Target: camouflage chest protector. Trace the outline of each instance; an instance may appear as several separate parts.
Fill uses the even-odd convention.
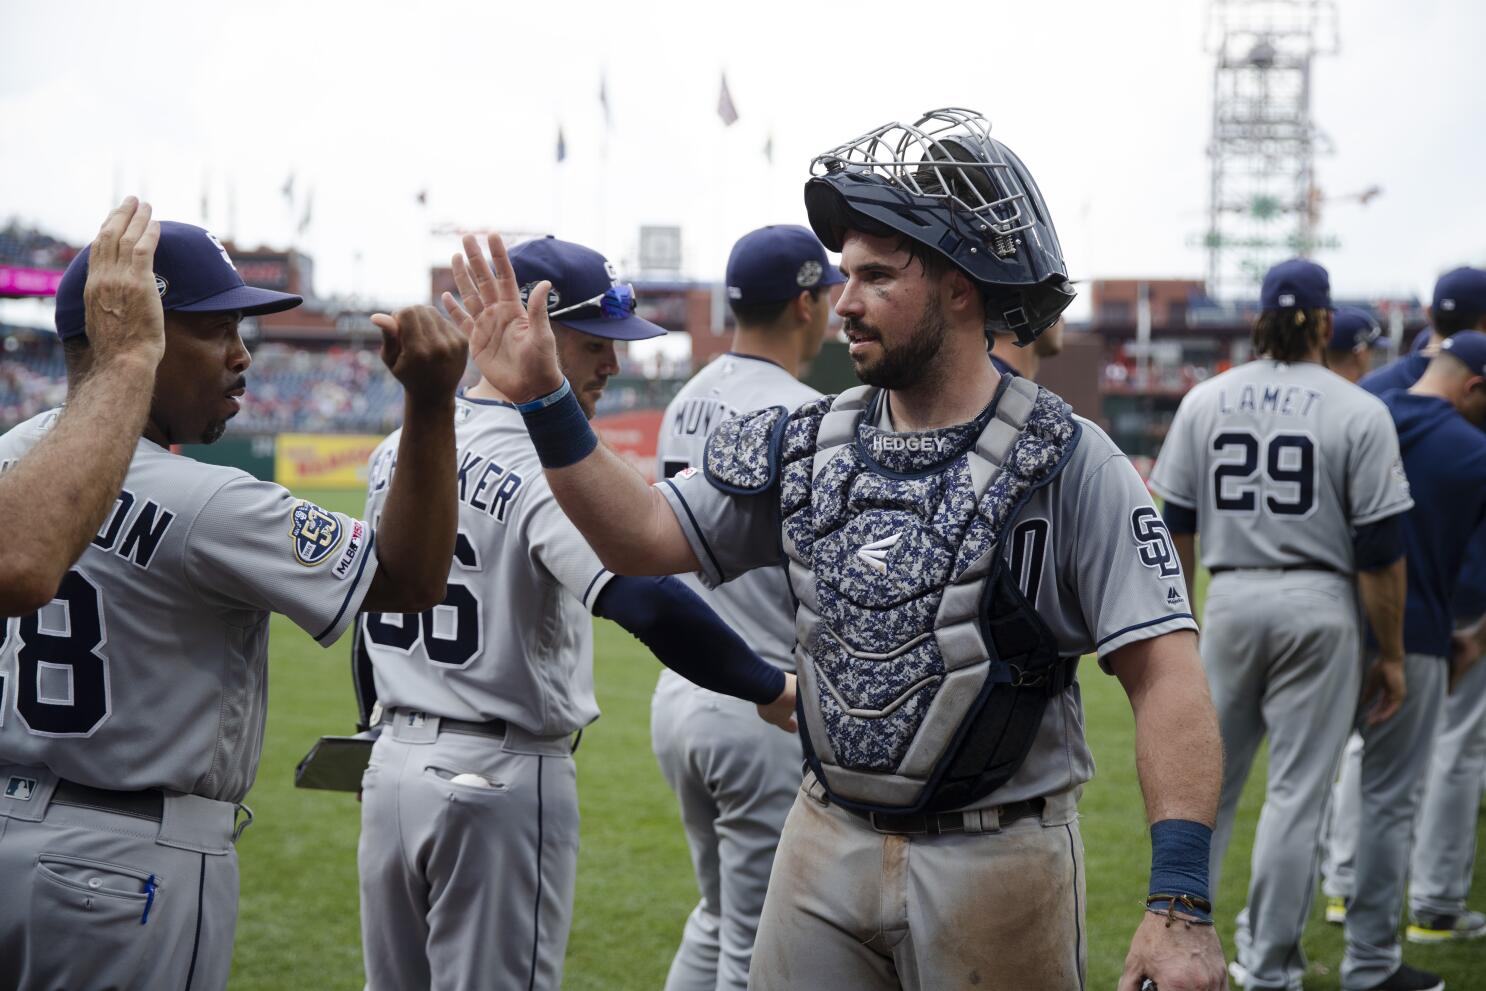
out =
[[[1065,402],[1023,378],[1004,376],[990,415],[959,426],[921,434],[893,434],[874,427],[881,392],[865,386],[813,402],[790,414],[778,407],[730,419],[709,440],[704,467],[712,484],[735,494],[757,494],[779,482],[783,548],[794,593],[802,736],[808,762],[836,802],[862,812],[938,812],[965,806],[1005,783],[1027,757],[1048,701],[1070,686],[1077,658],[1059,658],[1054,638],[1004,564],[1003,541],[1028,497],[1062,471],[1080,431]]]

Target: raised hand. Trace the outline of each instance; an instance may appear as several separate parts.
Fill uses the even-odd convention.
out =
[[[784,731],[793,733],[797,731],[797,724],[795,716],[797,684],[796,675],[785,672],[786,683],[784,691],[772,702],[766,705],[758,705],[757,709],[761,718]]]
[[[86,336],[98,362],[107,362],[120,355],[138,356],[152,368],[158,363],[165,349],[163,309],[153,270],[153,260],[160,233],[159,222],[151,220],[151,206],[130,195],[108,215],[89,250],[88,273],[84,289]]]
[[[370,318],[383,334],[382,361],[403,386],[411,400],[421,403],[437,403],[451,400],[467,368],[468,350],[466,335],[434,307],[425,305],[402,308],[394,314],[377,313]]]
[[[523,304],[513,269],[500,236],[493,233],[488,236],[491,259],[488,263],[475,236],[467,235],[463,238],[464,260],[456,259],[454,271],[465,305],[446,292],[441,299],[449,313],[469,334],[469,354],[487,381],[514,402],[521,403],[546,395],[561,387],[563,378],[557,362],[556,343],[547,314],[547,295],[552,285],[546,281],[538,282],[530,293],[530,304]]]

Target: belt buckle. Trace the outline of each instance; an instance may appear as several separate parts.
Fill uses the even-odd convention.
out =
[[[927,817],[919,816],[886,816],[879,813],[873,812],[868,814],[868,820],[873,829],[880,833],[894,835],[925,835],[929,833]],[[918,828],[892,828],[884,823],[891,818],[896,818],[900,820],[906,820],[919,819]]]

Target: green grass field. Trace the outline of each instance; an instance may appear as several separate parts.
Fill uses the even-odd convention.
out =
[[[288,622],[276,616],[272,632],[269,722],[257,784],[248,799],[258,818],[241,840],[242,898],[231,987],[237,990],[354,989],[362,987],[355,862],[359,807],[351,795],[293,789],[293,767],[319,734],[351,732],[356,716],[348,666],[349,638],[324,651]],[[649,753],[648,702],[660,666],[636,641],[610,623],[597,623],[595,674],[604,717],[586,731],[577,755],[583,823],[575,920],[566,963],[566,988],[610,991],[660,988],[686,915],[697,898],[675,803]],[[1149,861],[1143,809],[1133,765],[1133,725],[1120,685],[1087,662],[1082,669],[1088,735],[1099,767],[1080,804],[1088,866],[1089,988],[1114,989],[1131,932],[1139,920]],[[1231,954],[1232,916],[1241,905],[1248,878],[1248,848],[1262,796],[1262,755],[1248,789],[1219,895],[1220,933]],[[1439,947],[1405,946],[1409,962],[1444,974],[1452,991],[1486,987],[1485,943]],[[1311,962],[1307,991],[1337,988],[1342,932],[1322,921],[1318,899],[1304,945]],[[304,493],[333,508],[357,512],[362,500],[353,493]],[[1475,904],[1486,903],[1480,883]]]

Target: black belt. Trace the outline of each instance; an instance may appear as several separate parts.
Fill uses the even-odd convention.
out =
[[[157,822],[163,819],[163,792],[157,788],[135,791],[117,791],[90,787],[65,780],[59,780],[53,794],[52,802],[56,804],[124,814]]]
[[[1279,571],[1283,572],[1306,571],[1316,571],[1342,574],[1339,570],[1329,565],[1317,563],[1303,563],[1265,567],[1240,567],[1222,566],[1210,568],[1209,572],[1213,575],[1237,571]]]
[[[447,718],[440,718],[439,727],[441,732],[447,732],[488,737],[503,738],[507,733],[507,721],[500,719],[495,719],[483,722],[466,721]]]
[[[874,830],[886,833],[919,834],[937,835],[947,833],[965,831],[965,812],[948,813],[907,815],[876,813],[854,813],[868,820]],[[1022,818],[1041,815],[1045,806],[1045,799],[1037,798],[1010,803],[997,807],[999,825],[1003,826]]]

